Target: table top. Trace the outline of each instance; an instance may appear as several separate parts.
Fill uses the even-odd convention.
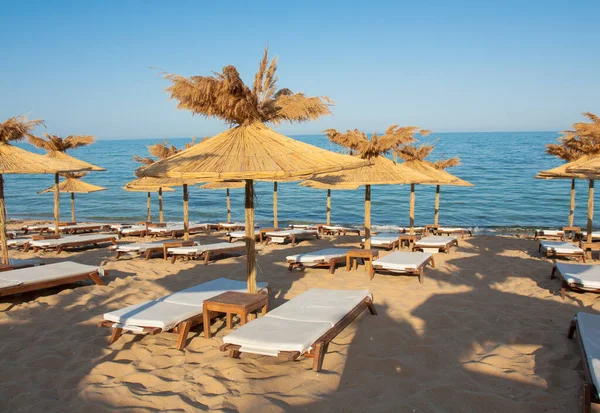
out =
[[[379,252],[378,250],[372,249],[352,249],[354,250],[349,250],[347,253],[348,256],[356,256],[360,257],[365,256],[370,257],[374,256],[378,256]]]
[[[418,238],[420,236],[417,234],[401,234],[400,233],[399,238],[404,239]]]
[[[254,294],[231,291],[226,292],[211,298],[204,301],[204,305],[213,303],[216,304],[223,304],[242,307],[247,307],[252,306],[263,301],[268,301],[268,294]]]

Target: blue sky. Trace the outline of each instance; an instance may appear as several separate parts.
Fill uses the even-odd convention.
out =
[[[600,112],[600,28],[597,21],[600,11],[599,1],[454,1],[328,2],[324,1],[274,2],[253,1],[199,2],[129,1],[41,2],[0,0],[0,48],[3,58],[0,67],[0,120],[23,112],[46,120],[48,132],[60,134],[92,134],[101,139],[200,136],[216,134],[225,128],[221,121],[204,119],[176,109],[163,90],[168,84],[153,67],[184,75],[207,75],[230,63],[237,66],[246,82],[251,83],[264,47],[268,44],[272,55],[279,55],[279,85],[308,94],[328,95],[335,101],[334,116],[310,123],[280,126],[279,130],[288,134],[313,134],[329,128],[381,131],[391,124],[416,125],[436,131],[523,131],[562,130],[580,119],[582,111]]]

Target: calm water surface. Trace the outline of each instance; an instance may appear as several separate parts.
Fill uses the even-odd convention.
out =
[[[544,145],[555,141],[558,136],[557,132],[529,132],[525,133],[443,133],[434,135],[438,140],[431,159],[459,155],[463,164],[448,171],[472,183],[474,187],[441,187],[440,223],[444,225],[469,226],[483,231],[508,230],[566,225],[568,221],[570,180],[538,180],[533,178],[538,171],[560,165],[561,161],[544,154]],[[81,148],[68,152],[74,156],[106,168],[107,172],[96,172],[88,175],[84,180],[109,188],[103,192],[76,195],[77,220],[128,221],[146,220],[146,193],[129,193],[120,188],[135,177],[133,173],[138,164],[132,160],[134,155],[146,156],[148,147],[161,139],[138,140],[104,140],[86,148]],[[6,180],[7,211],[10,218],[53,219],[53,194],[36,194],[53,184],[53,175],[7,175]],[[296,183],[279,183],[278,206],[280,225],[292,222],[323,222],[325,218],[326,191],[301,187]],[[372,186],[372,224],[382,226],[408,225],[410,186]],[[221,221],[226,219],[225,190],[204,190],[190,186],[190,219],[197,221]],[[363,220],[364,188],[353,191],[332,191],[332,221],[339,224],[361,224]],[[424,225],[433,222],[433,209],[435,186],[418,185],[416,191],[416,225]],[[263,226],[272,224],[272,183],[256,183],[257,202],[256,218]],[[181,188],[175,188],[176,192],[164,194],[165,219],[173,221],[182,220],[182,201]],[[582,181],[577,183],[576,225],[585,226],[587,202],[587,184]],[[232,218],[237,221],[244,220],[243,189],[232,189]],[[302,141],[331,150],[338,150],[323,136],[294,136]],[[70,220],[70,194],[61,194],[61,219]],[[153,194],[153,217],[158,218],[157,194]],[[180,147],[190,139],[170,139],[173,144]],[[29,145],[23,144],[26,149],[43,153]]]

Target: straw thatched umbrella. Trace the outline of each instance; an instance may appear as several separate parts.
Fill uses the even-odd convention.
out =
[[[408,141],[404,133],[398,134],[394,133],[400,128],[393,124],[382,137],[374,133],[370,140],[365,133],[357,130],[349,130],[344,134],[332,129],[325,132],[331,141],[358,153],[359,158],[369,160],[371,164],[360,168],[315,177],[305,182],[306,186],[317,188],[328,189],[336,187],[346,187],[350,185],[365,185],[365,248],[370,248],[370,233],[371,185],[407,184],[428,182],[430,178],[402,164],[398,164],[383,155],[397,147],[400,143]]]
[[[79,168],[68,163],[55,160],[21,149],[10,144],[12,142],[22,140],[23,138],[32,136],[31,131],[36,127],[44,123],[40,120],[27,120],[25,116],[11,118],[0,124],[0,246],[2,249],[2,263],[9,264],[6,231],[6,211],[4,195],[4,174],[33,174],[65,172],[71,172],[84,170],[87,168]]]
[[[246,184],[242,181],[226,181],[224,182],[213,182],[209,183],[199,186],[199,188],[204,189],[218,190],[222,189],[226,189],[226,198],[227,218],[227,222],[230,223],[231,221],[231,213],[230,194],[229,190],[231,189],[244,188]]]
[[[431,162],[425,159],[435,147],[431,144],[422,144],[418,146],[406,144],[396,149],[397,155],[404,160],[404,165],[429,177],[430,181],[423,184],[436,185],[436,194],[434,218],[434,225],[438,224],[439,199],[440,185],[465,186],[473,186],[472,184],[456,177],[443,170],[438,168]],[[409,216],[410,226],[410,234],[414,234],[415,198],[415,183],[411,184]]]
[[[361,185],[345,185],[347,186],[341,185],[319,185],[317,189],[327,189],[326,212],[326,225],[331,225],[331,193],[332,189],[335,190],[354,190],[358,189]],[[310,181],[305,181],[299,184],[305,187],[314,187]]]
[[[75,167],[92,171],[105,171],[106,169],[99,167],[73,157],[65,153],[68,150],[90,145],[95,142],[94,137],[85,135],[72,135],[62,138],[56,135],[44,134],[46,139],[35,136],[28,137],[29,142],[36,147],[41,148],[47,151],[46,157],[73,165]],[[59,174],[55,172],[54,210],[55,234],[59,234],[60,207]]]
[[[163,200],[162,196],[163,192],[174,192],[174,189],[167,185],[173,185],[174,181],[175,180],[152,178],[139,178],[127,183],[122,189],[129,192],[147,192],[147,222],[151,222],[151,192],[158,192],[160,222],[164,222],[163,205]]]
[[[71,220],[75,222],[75,193],[89,193],[107,190],[106,188],[91,184],[81,180],[81,178],[87,173],[77,174],[68,173],[65,178],[58,186],[59,192],[71,194]],[[55,192],[55,185],[52,186],[38,193],[44,193]]]
[[[270,64],[266,50],[251,88],[244,84],[234,66],[226,66],[222,72],[209,77],[199,76],[188,78],[176,75],[165,75],[172,84],[167,90],[173,98],[179,101],[178,108],[192,111],[192,113],[223,120],[234,127],[210,139],[201,142],[165,160],[160,161],[139,171],[141,176],[188,178],[208,181],[231,180],[245,180],[245,239],[246,243],[248,288],[250,292],[256,291],[256,267],[254,225],[254,180],[301,179],[315,173],[341,170],[362,165],[364,161],[337,154],[288,138],[267,127],[265,123],[278,124],[285,121],[292,123],[313,120],[330,113],[327,98],[308,97],[300,93],[293,93],[288,89],[277,89],[276,58]]]
[[[600,178],[598,172],[600,165],[598,158],[600,158],[600,117],[588,112],[582,114],[591,121],[589,122],[580,122],[573,124],[574,130],[565,131],[560,139],[563,150],[576,160],[564,166],[567,174],[582,174],[589,180],[588,195],[587,242],[592,242],[592,232],[594,208],[594,181]],[[552,145],[548,147],[548,152],[552,154],[561,153],[560,149]],[[583,155],[587,155],[590,159],[584,160]]]

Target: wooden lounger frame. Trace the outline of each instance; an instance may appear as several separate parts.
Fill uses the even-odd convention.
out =
[[[26,284],[0,289],[0,297],[5,296],[26,292],[40,290],[66,284],[70,284],[76,282],[91,279],[97,285],[103,286],[104,284],[97,270],[90,272],[84,273],[68,277],[33,283]],[[107,275],[109,271],[105,270],[105,275]]]
[[[317,240],[320,239],[320,235],[317,229],[314,234],[301,234],[301,237],[296,234],[288,235],[284,236],[282,235],[281,237],[286,239],[290,239],[291,245],[293,247],[296,245],[297,241],[303,240],[308,238],[310,236],[315,236]],[[266,234],[266,245],[270,244],[272,241],[272,237]],[[269,232],[273,232],[275,231],[271,231]],[[309,230],[312,231],[314,230]]]
[[[320,233],[324,235],[331,235],[346,236],[348,232],[349,233],[355,233],[360,237],[361,233],[360,229],[346,228],[332,229],[328,229],[326,228],[322,225],[319,226],[320,230]]]
[[[335,274],[336,265],[342,263],[346,263],[346,253],[342,257],[332,258],[328,260],[317,260],[311,263],[316,265],[312,265],[308,268],[319,267],[328,267],[330,274]],[[305,266],[305,263],[299,262],[295,260],[287,260],[288,266],[288,271],[292,271],[296,268],[303,270]]]
[[[398,239],[395,240],[388,243],[387,243],[375,245],[371,244],[371,248],[380,248],[392,251],[397,250],[399,250],[399,243]],[[361,241],[360,246],[360,247],[364,249],[366,243],[362,242]]]
[[[172,254],[171,263],[174,264],[178,256],[182,258],[182,260],[197,258],[202,258],[205,266],[209,263],[211,256],[220,255],[227,255],[231,253],[241,252],[245,252],[246,246],[242,245],[243,246],[230,247],[226,247],[218,249],[203,252],[199,254],[178,254],[168,253],[165,248],[165,254]]]
[[[143,327],[143,333],[154,335],[164,332],[170,332],[178,334],[178,338],[176,346],[177,350],[183,351],[187,344],[187,338],[191,328],[203,323],[204,315],[203,310],[199,314],[182,321],[170,330],[164,331],[159,327]],[[113,327],[120,323],[104,320],[98,323],[98,327],[112,327],[113,331],[109,340],[108,345],[110,345],[120,338],[124,330],[123,328]],[[266,287],[266,288],[257,292],[259,294],[270,294],[272,291],[270,287]],[[215,313],[210,316],[211,321],[215,318],[226,316],[222,313]]]
[[[472,231],[468,229],[464,229],[453,231],[449,231],[438,228],[435,231],[436,235],[439,234],[446,234],[449,236],[453,234],[460,234],[461,238],[464,238],[466,233],[470,236],[472,236]]]
[[[534,240],[544,239],[565,241],[566,237],[564,231],[561,234],[557,235],[549,235],[539,234],[538,231],[535,231],[534,236]]]
[[[413,252],[418,251],[423,251],[424,248],[438,248],[440,252],[444,252],[447,254],[450,252],[452,247],[455,246],[457,249],[459,246],[458,239],[453,239],[445,244],[444,246],[438,245],[439,246],[434,245],[422,246],[417,246],[418,241],[414,244],[413,245]]]
[[[561,281],[561,298],[564,299],[566,294],[566,289],[569,289],[573,291],[580,292],[587,292],[600,293],[600,289],[585,288],[584,286],[578,283],[571,283],[567,282],[565,277],[560,271],[556,265],[554,265],[551,272],[550,279],[554,279],[557,275]]]
[[[312,350],[306,353],[302,354],[298,351],[280,351],[277,357],[290,361],[298,359],[301,355],[305,357],[313,358],[313,364],[312,368],[315,372],[319,372],[322,368],[324,357],[327,352],[329,343],[367,308],[372,315],[377,315],[373,302],[370,296],[368,296],[356,306],[331,328],[312,344]],[[220,351],[229,351],[229,357],[234,358],[239,358],[241,354],[240,345],[228,344],[224,344],[220,346]]]
[[[163,253],[163,259],[167,260],[167,248],[186,246],[193,246],[195,241],[189,240],[187,241],[173,241],[165,242],[155,247],[147,248],[143,254],[146,261],[150,259],[153,254],[161,252]],[[124,251],[118,251],[117,249],[116,253],[115,260],[118,260]],[[142,253],[139,254],[142,255]]]
[[[585,263],[586,261],[585,254],[585,250],[582,250],[582,252],[564,253],[558,253],[554,250],[548,249],[547,247],[545,254],[544,254],[546,258],[555,257],[576,258]],[[542,244],[540,243],[538,248],[538,252],[542,254]]]
[[[57,252],[56,251],[57,255],[64,251],[64,249],[69,248],[81,246],[96,245],[102,243],[110,242],[114,245],[117,245],[116,235],[108,235],[105,237],[90,241],[74,241],[55,246],[41,247],[33,246],[33,252],[36,253],[41,249],[51,249],[56,248]],[[52,235],[45,236],[41,239],[60,239],[60,236]],[[27,252],[31,246],[28,242],[24,246],[24,252]],[[36,240],[36,236],[32,239]]]
[[[583,396],[583,413],[591,413],[591,405],[592,401],[595,403],[600,403],[598,396],[598,392],[593,383],[587,360],[587,355],[579,332],[577,335],[577,340],[582,356],[582,363],[584,371],[584,380],[582,388]],[[571,320],[567,335],[569,339],[572,339],[577,328],[577,319],[576,316]]]
[[[380,265],[371,265],[370,276],[371,281],[374,277],[376,270],[392,274],[405,274],[412,275],[417,274],[419,281],[422,285],[424,281],[424,271],[425,267],[429,264],[433,268],[435,268],[435,263],[433,255],[432,255],[423,263],[416,269],[406,269],[401,272],[397,269],[396,271],[387,269]]]
[[[243,241],[245,238],[245,236],[240,238],[236,238],[232,237],[229,235],[229,237],[228,242],[232,243],[239,240],[239,241]],[[262,235],[262,233],[260,233],[255,235],[255,241],[259,241],[262,245],[263,242]],[[232,230],[231,232],[233,232]]]

